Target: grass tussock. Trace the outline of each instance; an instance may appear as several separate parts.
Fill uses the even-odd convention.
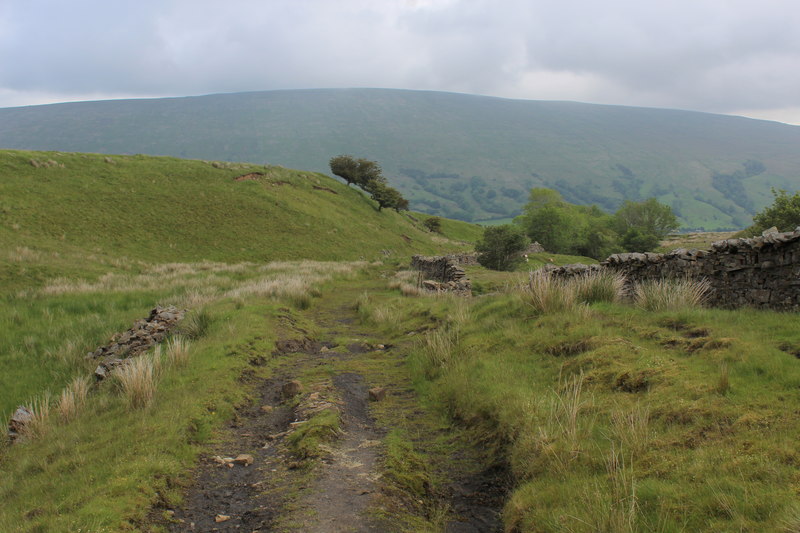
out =
[[[522,290],[523,299],[532,306],[537,313],[544,314],[578,310],[581,305],[599,302],[619,302],[623,298],[624,292],[625,277],[621,274],[605,270],[591,271],[569,278],[562,278],[544,270],[530,271],[527,285]]]
[[[577,299],[575,287],[569,280],[557,277],[543,270],[538,270],[530,273],[528,283],[522,294],[523,298],[537,313],[544,314],[573,310],[577,304]]]
[[[208,332],[213,320],[209,312],[203,309],[195,311],[189,312],[180,323],[178,329],[183,337],[190,339],[198,339],[206,335]]]
[[[160,357],[143,355],[128,360],[125,365],[115,371],[113,375],[127,401],[130,408],[135,409],[142,409],[147,407],[153,402],[157,388],[158,378],[160,367]]]
[[[398,271],[388,283],[388,287],[393,290],[399,290],[402,295],[408,297],[413,297],[421,295],[425,292],[421,287],[421,273],[418,271],[404,270],[402,271]]]
[[[71,381],[62,391],[56,403],[56,410],[61,420],[67,422],[75,418],[84,406],[88,395],[90,383],[89,379],[84,376],[78,376]]]
[[[25,425],[22,432],[23,439],[36,439],[44,437],[48,432],[50,428],[50,417],[52,409],[52,399],[49,393],[46,392],[40,396],[35,398],[25,407],[32,414],[31,418]]]
[[[186,366],[190,358],[190,342],[186,339],[180,336],[174,336],[167,341],[165,351],[167,360],[169,365],[174,368],[181,368]]]
[[[624,293],[624,288],[626,279],[624,275],[620,273],[604,269],[600,270],[589,271],[571,279],[570,282],[574,287],[576,299],[580,302],[588,303],[603,302],[608,302],[615,303],[622,300]]]
[[[666,279],[637,283],[634,287],[633,295],[635,305],[644,310],[653,312],[666,311],[677,311],[689,308],[701,307],[704,303],[712,286],[707,280],[679,279]]]

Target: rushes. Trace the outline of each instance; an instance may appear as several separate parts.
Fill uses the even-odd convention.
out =
[[[710,283],[705,279],[700,280],[686,279],[664,279],[666,280],[647,281],[637,284],[634,289],[634,301],[637,306],[647,311],[668,311],[701,306],[705,301],[711,288]]]

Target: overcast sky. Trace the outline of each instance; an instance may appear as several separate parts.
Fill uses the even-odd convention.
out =
[[[439,90],[526,99],[569,100],[597,103],[674,108],[743,115],[800,124],[800,4],[791,0],[386,0],[0,0],[0,107],[95,99],[197,95],[210,93],[299,88],[374,87]]]

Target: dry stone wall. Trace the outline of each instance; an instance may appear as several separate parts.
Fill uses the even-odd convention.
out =
[[[450,291],[471,294],[471,282],[466,276],[464,269],[459,265],[460,261],[460,257],[452,256],[428,256],[416,255],[412,257],[411,266],[414,269],[420,271],[425,279],[423,283],[423,287],[432,291]]]
[[[545,267],[550,271],[559,276],[572,276],[591,270],[608,269],[625,274],[629,286],[636,282],[669,278],[708,279],[712,288],[709,298],[709,305],[728,308],[747,306],[780,310],[800,310],[800,226],[795,231],[782,233],[766,233],[760,237],[723,240],[713,243],[710,250],[696,250],[678,249],[666,254],[646,253],[613,254],[599,265],[569,265],[562,267]]]

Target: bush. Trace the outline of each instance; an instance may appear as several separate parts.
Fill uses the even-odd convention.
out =
[[[441,233],[441,218],[435,216],[424,220],[423,224],[425,228],[432,232]]]
[[[766,229],[772,227],[777,227],[779,231],[793,231],[800,223],[800,192],[796,192],[790,196],[783,190],[775,190],[773,187],[772,192],[775,198],[773,204],[765,209],[753,216],[754,224],[752,230],[755,235]]]
[[[521,253],[527,246],[529,242],[527,238],[518,227],[508,224],[507,225],[491,226],[485,228],[483,236],[474,249],[479,253],[477,260],[480,264],[488,268],[495,270],[512,271],[522,260]]]

